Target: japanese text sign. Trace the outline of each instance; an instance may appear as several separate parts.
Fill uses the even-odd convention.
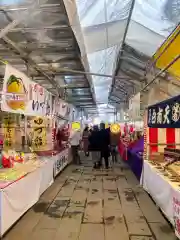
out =
[[[180,96],[177,96],[159,103],[148,107],[148,120],[147,118],[148,123],[148,127],[155,128],[180,128]]]
[[[175,228],[175,232],[177,237],[180,238],[180,201],[178,195],[179,194],[174,193],[173,198],[173,215]]]

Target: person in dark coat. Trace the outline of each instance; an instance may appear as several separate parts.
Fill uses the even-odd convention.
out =
[[[92,131],[89,137],[89,152],[91,152],[92,159],[94,163],[94,168],[97,168],[98,166],[98,165],[100,158],[100,150],[99,135],[99,131],[98,126],[94,126]]]
[[[104,157],[105,162],[105,166],[107,170],[109,167],[110,148],[110,129],[105,129],[105,124],[103,123],[100,124],[99,141],[100,145],[101,157],[99,162],[99,166],[103,165],[102,164],[102,160]]]

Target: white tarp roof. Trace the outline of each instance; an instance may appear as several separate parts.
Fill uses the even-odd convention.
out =
[[[75,34],[80,41],[80,46],[83,47],[82,55],[87,57],[91,72],[94,72],[113,75],[116,65],[117,55],[121,47],[130,11],[133,1],[131,0],[76,0],[77,9],[81,28],[81,36],[78,26],[78,21],[71,21]],[[151,57],[153,54],[175,27],[178,23],[180,19],[180,0],[135,0],[135,2],[126,37],[125,39],[125,43],[137,51],[147,56]],[[92,77],[97,102],[107,103],[112,80],[111,78],[97,77]],[[66,0],[65,3],[67,10],[70,6],[72,13],[73,3],[70,4],[70,0]],[[73,12],[75,18],[75,9]]]

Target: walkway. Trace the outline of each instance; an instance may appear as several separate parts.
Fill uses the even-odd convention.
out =
[[[116,166],[112,171],[92,171],[92,168],[86,164],[86,166],[77,168],[71,165],[57,178],[55,182],[43,195],[38,203],[30,210],[23,217],[4,238],[4,240],[63,240],[175,240],[176,238],[171,228],[150,198],[138,185],[137,180],[129,169],[123,166]]]

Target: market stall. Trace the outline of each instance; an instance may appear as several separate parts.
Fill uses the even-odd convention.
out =
[[[150,106],[148,107],[146,120],[145,125],[147,126],[145,131],[144,154],[144,159],[143,170],[141,178],[141,183],[143,187],[153,198],[156,203],[161,209],[168,219],[175,227],[176,233],[179,238],[180,229],[179,225],[180,221],[180,156],[180,95],[172,98]]]
[[[68,104],[61,100],[56,98],[39,85],[33,82],[25,75],[7,64],[3,85],[0,118],[1,152],[0,186],[1,222],[0,237],[26,212],[26,211],[36,203],[43,192],[54,182],[54,178],[58,175],[69,162],[70,158],[70,152],[68,143],[69,131],[70,131],[68,118],[71,113],[71,109]],[[57,140],[57,130],[60,134]]]

